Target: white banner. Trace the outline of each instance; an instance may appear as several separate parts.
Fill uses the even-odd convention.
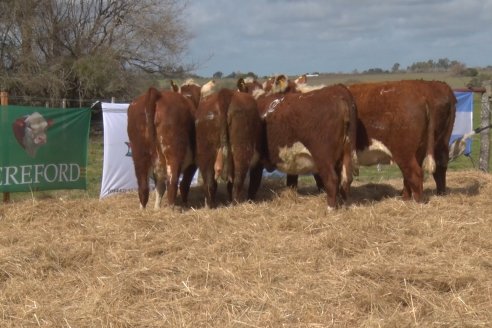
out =
[[[102,103],[104,135],[104,145],[103,168],[100,196],[102,198],[115,193],[138,190],[131,152],[129,145],[127,130],[127,111],[129,104]]]

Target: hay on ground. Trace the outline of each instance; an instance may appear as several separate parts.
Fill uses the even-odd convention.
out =
[[[414,327],[492,327],[492,176],[476,171],[448,173],[449,194],[443,197],[434,195],[436,185],[428,178],[424,187],[427,204],[402,201],[399,197],[402,181],[392,180],[377,184],[357,184],[352,189],[352,202],[336,211],[327,212],[325,196],[311,186],[301,186],[298,193],[288,190],[281,184],[265,184],[257,202],[228,206],[223,204],[216,210],[204,209],[201,189],[192,189],[191,208],[181,211],[168,209],[140,211],[136,193],[116,195],[103,200],[58,198],[22,201],[0,206],[0,327]],[[221,197],[225,198],[225,188],[220,186]]]

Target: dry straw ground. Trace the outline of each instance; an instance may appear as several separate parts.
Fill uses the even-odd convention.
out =
[[[401,180],[393,180],[378,184],[354,184],[352,205],[337,211],[325,212],[325,197],[306,184],[297,195],[276,183],[266,183],[258,202],[209,210],[201,207],[201,190],[193,190],[192,208],[180,213],[169,209],[140,211],[136,194],[117,195],[104,200],[88,199],[71,200],[61,197],[17,202],[0,206],[0,327],[417,327],[492,327],[492,176],[474,171],[449,173],[450,194],[444,197],[434,196],[435,187],[430,178],[425,183],[426,204],[405,202],[398,198]]]

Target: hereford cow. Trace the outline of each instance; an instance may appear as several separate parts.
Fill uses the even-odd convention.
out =
[[[449,142],[455,119],[455,110],[456,100],[454,94],[448,85],[440,81],[407,80],[403,81],[357,84],[349,86],[357,105],[359,120],[357,137],[358,160],[360,165],[373,165],[379,163],[387,164],[393,162],[397,164],[402,172],[404,185],[402,196],[405,200],[412,198],[416,201],[422,201],[424,169],[433,174],[437,188],[437,194],[444,194],[446,189],[446,173],[449,156]]]
[[[230,201],[237,202],[241,200],[242,189],[248,171],[258,163],[261,143],[261,122],[254,98],[247,94],[226,89],[222,90],[201,100],[196,115],[197,153],[197,163],[203,178],[203,185],[207,206],[213,209],[216,205],[215,198],[217,187],[217,181],[219,177],[226,181]],[[254,194],[248,193],[248,197],[252,198]]]
[[[444,194],[446,190],[446,174],[449,157],[449,140],[454,124],[456,100],[454,94],[448,85],[440,81],[407,80],[403,81],[357,84],[348,87],[356,102],[358,114],[357,143],[357,156],[359,165],[368,166],[370,165],[396,163],[399,167],[404,178],[403,199],[413,199],[417,201],[422,201],[424,169],[433,174],[438,195]],[[296,90],[312,90],[313,87],[305,87],[299,84]],[[290,183],[295,185],[298,178],[294,176]]]
[[[214,92],[214,89],[216,84],[214,80],[212,80],[201,86],[194,82],[193,79],[187,79],[181,86],[177,86],[175,82],[171,80],[171,86],[173,91],[177,92],[190,99],[191,99],[197,109],[200,99],[209,95]]]
[[[257,101],[260,114],[265,124],[267,144],[267,155],[265,159],[265,167],[269,170],[277,169],[291,175],[314,173],[318,174],[327,194],[327,204],[329,209],[336,207],[338,192],[346,200],[352,179],[353,159],[355,155],[355,148],[357,115],[355,103],[348,89],[342,85],[337,85],[302,94],[294,92],[272,94],[258,97]],[[273,87],[284,91],[290,87],[286,80]],[[255,174],[249,178],[254,180],[262,177]],[[251,181],[256,186],[259,182]]]
[[[12,126],[15,138],[24,149],[29,156],[34,158],[39,148],[47,142],[47,137],[46,130],[53,124],[53,120],[46,120],[38,111],[31,114],[15,120]]]
[[[256,98],[274,94],[281,94],[312,91],[323,87],[325,86],[317,86],[313,87],[306,84],[306,76],[304,75],[299,77],[292,83],[286,75],[281,74],[271,77],[261,85],[257,80],[250,78],[245,79],[241,78],[237,81],[238,92],[239,91],[251,94]],[[253,179],[250,180],[250,188],[253,190],[258,189],[261,181],[261,171],[259,168],[251,171],[251,175],[253,175]],[[298,175],[287,174],[287,186],[295,189],[297,187]],[[313,174],[314,177],[319,190],[324,189],[322,181],[318,174]],[[257,192],[250,191],[250,193],[254,194]]]
[[[186,203],[191,181],[196,170],[194,163],[195,145],[194,115],[195,107],[192,100],[176,92],[166,91],[160,92],[154,88],[150,88],[147,92],[131,103],[128,110],[128,123],[127,130],[132,149],[132,156],[138,184],[139,196],[141,208],[145,208],[149,198],[149,172],[154,175],[156,187],[156,195],[155,208],[159,208],[163,195],[167,187],[167,198],[169,205],[174,206],[178,187],[178,179],[182,171],[183,177],[180,187],[180,191],[183,203]]]
[[[262,90],[263,88],[262,84],[252,77],[248,77],[246,78],[239,78],[237,82],[237,87],[238,91],[251,94],[257,90]]]
[[[287,76],[283,74],[279,74],[269,78],[263,84],[263,88],[266,94],[275,94],[297,92],[301,92],[298,90],[298,86],[294,81],[290,80]]]

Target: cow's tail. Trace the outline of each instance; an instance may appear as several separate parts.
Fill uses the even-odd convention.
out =
[[[423,163],[423,169],[427,171],[430,174],[434,173],[436,169],[436,164],[434,155],[435,149],[435,132],[436,126],[435,117],[435,113],[431,112],[428,104],[426,102],[426,114],[428,119],[427,132],[427,139],[426,156]]]
[[[356,104],[355,99],[352,98],[352,105],[350,109],[350,121],[349,130],[350,146],[350,150],[352,161],[352,171],[353,175],[358,176],[359,174],[359,165],[356,148],[357,144],[357,131],[358,121],[357,108]]]
[[[155,145],[156,135],[156,129],[154,119],[155,118],[156,104],[159,98],[160,98],[160,94],[158,90],[154,87],[150,87],[146,94],[145,99],[145,112],[146,126],[147,130],[146,131],[151,145]]]
[[[357,114],[356,104],[351,94],[349,93],[350,97],[346,103],[348,105],[345,112],[344,122],[345,126],[344,149],[344,154],[342,178],[341,184],[346,196],[348,194],[354,175],[358,175],[358,162],[356,152]]]
[[[220,118],[219,116],[220,143],[214,168],[215,168],[215,177],[216,179],[220,177],[226,181],[231,181],[233,168],[229,131],[228,117],[232,96],[232,91],[223,88],[219,93],[219,106]]]

